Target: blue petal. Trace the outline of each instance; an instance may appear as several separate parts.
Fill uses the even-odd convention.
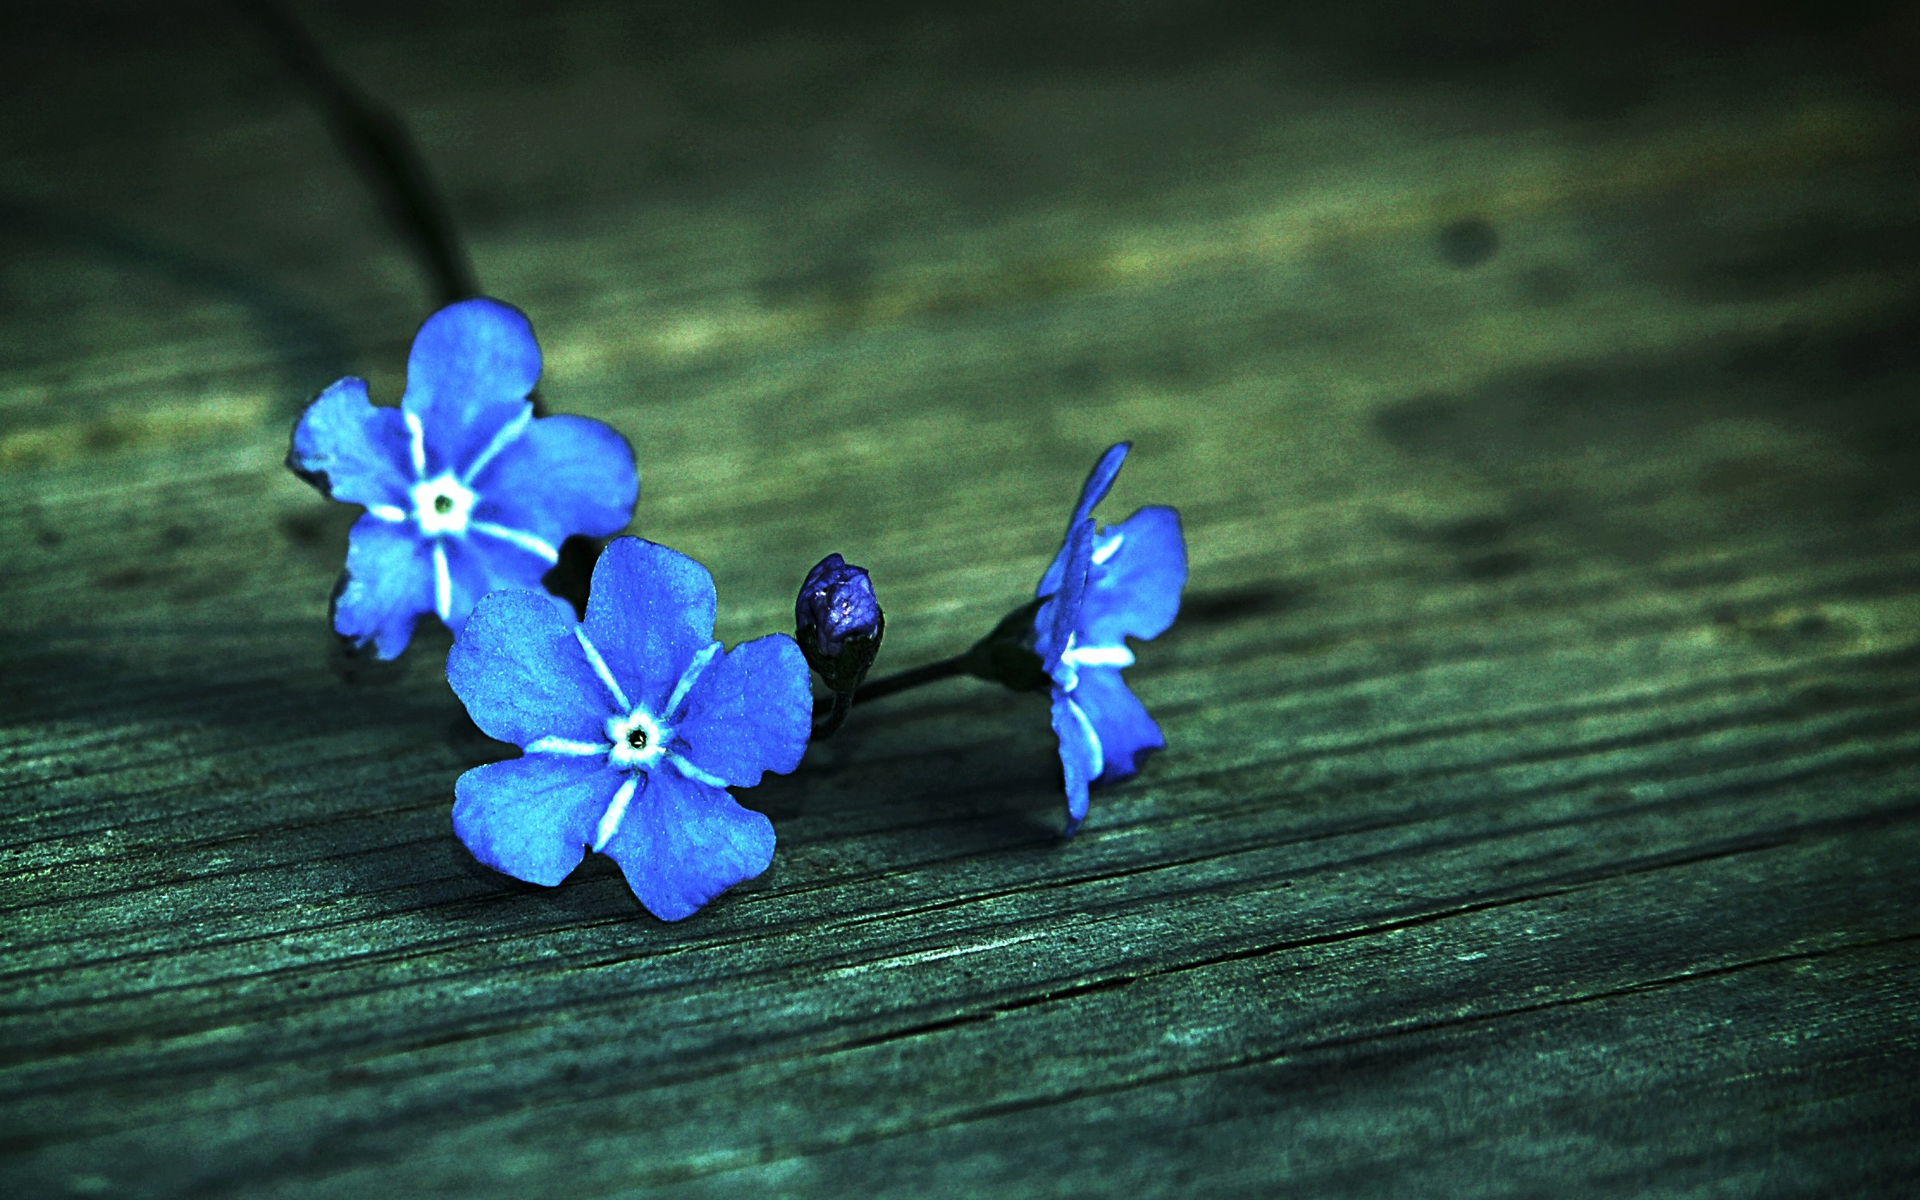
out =
[[[461,631],[475,605],[483,597],[494,591],[515,590],[544,593],[542,578],[552,567],[552,561],[515,544],[470,531],[465,538],[449,537],[442,540],[449,567],[451,603],[445,621],[457,634]],[[565,601],[560,601],[561,611],[566,611]]]
[[[1177,511],[1159,506],[1141,509],[1121,524],[1098,531],[1095,540],[1096,553],[1117,537],[1121,538],[1109,559],[1091,566],[1079,625],[1080,643],[1092,646],[1121,646],[1123,636],[1149,640],[1164,631],[1174,620],[1188,573],[1186,550]]]
[[[408,433],[399,409],[374,406],[369,400],[364,380],[348,377],[329,386],[306,409],[295,428],[287,461],[289,467],[332,499],[365,505],[385,504],[411,509],[409,490],[413,482]]]
[[[684,778],[664,766],[645,775],[616,832],[601,849],[619,864],[634,894],[647,909],[662,920],[681,920],[735,883],[760,875],[770,863],[776,838],[766,816],[740,807],[724,789]]]
[[[565,415],[536,419],[470,482],[481,498],[474,517],[536,536],[556,548],[568,535],[607,536],[626,527],[639,491],[634,455],[627,441],[610,427],[592,419]]]
[[[1131,442],[1122,442],[1109,447],[1098,461],[1085,482],[1078,502],[1069,521],[1067,535],[1070,541],[1073,532],[1091,513],[1094,508],[1107,494],[1130,449]],[[1045,595],[1059,588],[1058,573],[1064,569],[1068,548],[1064,544],[1044,574],[1037,595]]]
[[[1087,716],[1067,693],[1057,687],[1052,690],[1051,721],[1058,740],[1068,807],[1067,835],[1072,835],[1086,815],[1089,802],[1088,785],[1102,770],[1102,748]]]
[[[450,652],[446,667],[448,682],[478,726],[491,737],[524,747],[545,736],[584,742],[605,742],[605,720],[616,712],[613,700],[590,666],[574,633],[577,623],[550,595],[525,591],[499,591],[488,596],[475,607]]]
[[[1053,672],[1067,646],[1068,640],[1078,627],[1084,602],[1094,538],[1094,521],[1085,518],[1072,528],[1061,554],[1059,571],[1050,570],[1048,578],[1053,581],[1055,589],[1035,617],[1036,651],[1041,657],[1044,669]]]
[[[457,779],[453,823],[457,835],[479,862],[526,882],[555,887],[580,863],[595,833],[596,825],[625,777],[607,767],[605,760],[537,755],[477,767]]]
[[[689,693],[687,714],[675,728],[687,747],[680,752],[702,771],[735,786],[753,786],[767,769],[786,774],[799,766],[811,732],[812,698],[808,668],[796,642],[785,634],[772,634],[741,645],[710,664]]]
[[[541,373],[541,356],[528,319],[515,308],[487,298],[474,298],[445,307],[428,318],[417,334],[410,351],[402,410],[419,418],[425,428],[428,477],[470,465],[506,424],[530,409],[527,398]]]
[[[594,567],[584,629],[633,703],[656,709],[663,704],[696,654],[711,644],[716,605],[712,575],[697,561],[663,546],[637,538],[619,538],[608,545]]]
[[[1090,719],[1100,744],[1103,766],[1098,778],[1103,782],[1114,782],[1135,774],[1144,754],[1165,747],[1163,733],[1140,701],[1130,690],[1117,669],[1084,667],[1079,670],[1078,683],[1072,697]]]
[[[1079,500],[1074,511],[1071,523],[1075,524],[1091,515],[1092,510],[1107,494],[1130,449],[1131,442],[1121,442],[1109,447],[1098,461],[1086,480]]]
[[[389,523],[365,514],[350,529],[345,573],[333,604],[334,630],[363,648],[371,644],[378,659],[395,659],[406,647],[418,617],[434,608],[434,571],[428,549],[415,535],[412,523]]]

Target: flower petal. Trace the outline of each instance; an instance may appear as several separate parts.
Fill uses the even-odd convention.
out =
[[[1073,514],[1072,522],[1076,523],[1089,516],[1096,505],[1106,496],[1131,447],[1131,442],[1121,442],[1109,447],[1095,465],[1084,484],[1082,492]]]
[[[1122,442],[1109,447],[1097,462],[1084,484],[1081,494],[1068,524],[1068,539],[1108,492],[1131,447],[1131,442]],[[1063,571],[1068,547],[1064,544],[1044,574],[1036,595],[1045,595],[1058,589],[1057,572]]]
[[[700,770],[735,786],[753,786],[767,770],[783,773],[796,769],[804,753],[811,731],[812,697],[807,665],[795,641],[785,634],[772,634],[738,646],[709,665],[689,693],[687,714],[676,727],[676,745],[684,739],[682,754]]]
[[[475,517],[530,534],[557,548],[568,535],[606,536],[617,532],[629,522],[639,488],[633,451],[625,439],[604,423],[584,417],[563,415],[536,419],[473,479],[472,485],[481,498]]]
[[[552,566],[551,561],[519,545],[471,531],[463,538],[443,538],[449,569],[450,603],[445,622],[458,634],[463,628],[478,601],[489,593],[505,590],[537,592],[557,602],[561,612],[571,615],[566,603],[544,591],[543,578]]]
[[[1138,770],[1142,755],[1165,747],[1165,738],[1157,724],[1127,685],[1118,669],[1082,667],[1079,672],[1078,685],[1071,697],[1090,720],[1100,744],[1103,766],[1098,779],[1110,783],[1129,777]]]
[[[667,698],[696,654],[711,644],[716,605],[713,579],[704,566],[683,554],[640,538],[619,538],[607,545],[593,571],[584,629],[633,703],[657,709]]]
[[[409,489],[413,481],[408,434],[400,409],[378,407],[369,402],[365,380],[349,377],[337,381],[322,392],[303,413],[293,433],[286,465],[329,498],[364,505],[389,505],[405,510],[411,507]]]
[[[1069,837],[1075,832],[1089,809],[1088,784],[1101,772],[1103,759],[1099,738],[1086,714],[1066,692],[1057,687],[1052,690],[1052,725],[1058,739],[1068,806],[1068,820],[1065,831]]]
[[[456,834],[479,862],[526,882],[555,887],[581,862],[593,837],[595,826],[625,777],[608,768],[604,759],[535,755],[476,767],[457,779],[453,822]]]
[[[1084,518],[1071,529],[1059,560],[1059,571],[1050,570],[1038,594],[1051,596],[1035,615],[1035,650],[1040,655],[1044,669],[1054,673],[1071,636],[1077,630],[1084,601],[1093,549],[1094,521]],[[1050,580],[1055,589],[1050,593],[1045,590]]]
[[[1179,609],[1180,594],[1188,575],[1186,549],[1177,512],[1169,507],[1142,508],[1119,525],[1100,530],[1095,539],[1095,552],[1112,545],[1111,557],[1090,567],[1078,629],[1082,645],[1121,646],[1123,636],[1149,640],[1164,631],[1173,621]]]
[[[574,634],[577,623],[551,595],[528,591],[497,591],[477,604],[447,657],[448,682],[478,726],[491,737],[524,747],[545,736],[584,742],[605,742],[605,722],[614,709]]]
[[[335,631],[362,649],[371,644],[378,659],[393,659],[405,650],[418,617],[434,608],[434,570],[429,550],[415,535],[412,524],[392,524],[365,514],[351,527],[345,571],[334,599],[332,618]]]
[[[634,894],[649,911],[664,921],[681,920],[735,883],[760,875],[771,862],[776,837],[768,818],[742,807],[723,789],[685,778],[664,767],[648,772],[617,830],[601,849],[620,866]]]
[[[528,319],[517,309],[485,297],[459,301],[432,314],[417,333],[410,352],[402,411],[418,419],[424,429],[427,462],[424,478],[462,469],[477,458],[504,426],[529,410],[528,396],[541,373],[541,356]]]

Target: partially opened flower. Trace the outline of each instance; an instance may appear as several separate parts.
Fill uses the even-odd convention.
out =
[[[363,505],[366,511],[350,531],[345,572],[334,599],[333,622],[336,632],[386,660],[404,651],[418,618],[430,611],[457,632],[480,597],[499,588],[537,588],[570,535],[606,536],[625,527],[637,496],[638,480],[631,447],[606,424],[577,416],[534,417],[529,395],[541,372],[541,354],[525,315],[501,302],[478,297],[442,308],[421,325],[409,355],[406,387],[399,408],[373,406],[363,379],[342,378],[313,400],[294,431],[287,465],[330,498]]]
[[[807,665],[792,637],[771,634],[724,652],[713,636],[716,597],[709,571],[691,558],[644,540],[623,537],[608,545],[595,567],[584,623],[540,593],[496,591],[477,604],[447,659],[448,681],[482,731],[522,748],[523,757],[470,769],[457,780],[453,823],[460,838],[480,862],[527,882],[557,886],[591,849],[614,858],[640,902],[662,920],[682,919],[733,884],[758,875],[770,864],[775,836],[767,817],[740,807],[725,788],[753,786],[767,770],[784,773],[797,767],[808,741],[812,705]]]
[[[1117,526],[1097,527],[1090,512],[1107,493],[1131,446],[1127,442],[1108,448],[1090,474],[1069,523],[1067,537],[1036,591],[1046,600],[1035,617],[1035,649],[1051,682],[1052,724],[1059,741],[1068,802],[1068,834],[1073,832],[1087,813],[1091,781],[1112,782],[1135,774],[1144,755],[1166,745],[1160,729],[1121,677],[1120,670],[1136,661],[1125,639],[1151,639],[1168,628],[1176,616],[1187,573],[1185,546],[1177,511],[1161,506],[1142,508]]]

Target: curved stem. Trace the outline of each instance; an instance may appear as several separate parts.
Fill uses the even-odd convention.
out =
[[[823,740],[832,736],[850,713],[853,701],[851,695],[844,693],[837,693],[815,703],[814,718],[816,723],[811,735],[814,740]],[[822,717],[822,704],[827,706]]]
[[[823,723],[814,733],[815,737],[829,737],[845,718],[846,712],[854,703],[862,703],[954,676],[968,673],[971,652],[892,674],[863,684],[850,698],[824,697],[815,701],[814,719]]]
[[[236,6],[260,24],[290,70],[313,95],[335,136],[370,185],[386,215],[420,257],[441,305],[480,294],[478,282],[441,193],[434,185],[417,146],[397,114],[356,89],[326,56],[318,43],[281,0],[236,0]]]
[[[854,695],[854,703],[866,702],[894,693],[961,674],[967,673],[971,652],[899,672],[863,684]]]

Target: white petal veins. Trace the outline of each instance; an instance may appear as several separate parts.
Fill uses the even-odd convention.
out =
[[[1136,660],[1133,652],[1125,646],[1070,646],[1061,657],[1078,668],[1093,667],[1104,667],[1123,668],[1134,665]]]
[[[452,583],[444,543],[436,541],[433,547],[433,559],[435,571],[435,595],[436,611],[443,622],[450,621],[452,598]]]
[[[1069,695],[1066,706],[1094,751],[1095,766],[1090,774],[1089,779],[1097,778],[1104,770],[1105,761],[1103,743],[1085,711]]]
[[[592,847],[595,852],[600,851],[618,830],[639,782],[637,778],[629,778],[620,787],[613,797],[599,822]]]
[[[596,674],[607,688],[620,709],[630,711],[633,707],[611,672],[604,658],[585,633],[583,626],[576,626],[573,632]]]
[[[678,710],[680,705],[713,658],[723,648],[717,640],[696,654],[678,681],[663,710],[670,720]]]
[[[417,414],[410,412],[404,412],[403,417],[411,435],[410,454],[416,480],[424,480],[426,472],[425,436],[423,424]]]
[[[469,526],[471,530],[502,540],[519,547],[541,558],[550,564],[558,562],[559,552],[553,545],[535,535],[491,522],[474,521]]]
[[[728,786],[726,781],[697,767],[683,756],[676,753],[668,753],[665,758],[679,773],[689,779],[723,789]]]
[[[520,437],[533,418],[532,406],[528,403],[519,414],[500,429],[486,446],[461,475],[461,481],[469,485],[501,452]]]
[[[602,756],[608,753],[612,748],[609,744],[567,739],[549,735],[535,740],[524,748],[527,753],[538,753],[582,757]]]

